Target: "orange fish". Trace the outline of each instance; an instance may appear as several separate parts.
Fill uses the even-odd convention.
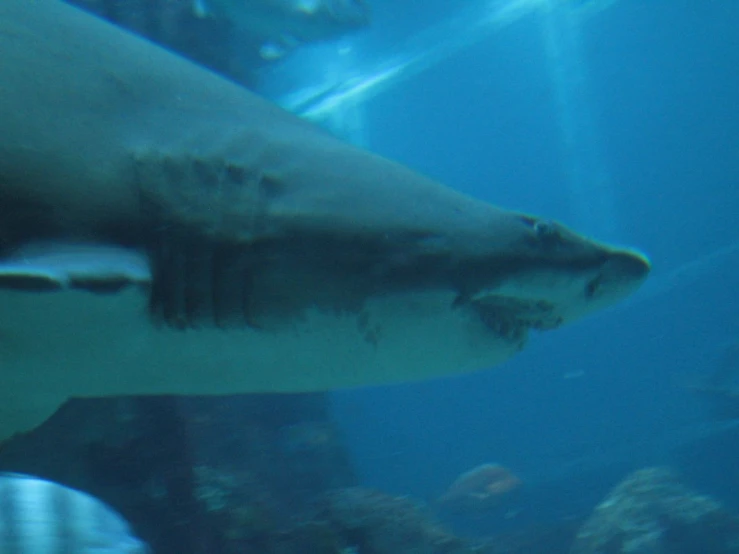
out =
[[[498,464],[484,463],[460,475],[437,501],[437,505],[442,509],[453,511],[484,511],[497,507],[514,492],[521,487],[522,481],[508,469]]]

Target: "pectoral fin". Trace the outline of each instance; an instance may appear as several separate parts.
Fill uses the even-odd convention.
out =
[[[69,289],[80,289],[98,293],[114,292],[128,285],[149,285],[151,277],[147,256],[139,252],[116,246],[93,244],[52,242],[27,244],[7,258],[0,258],[0,289],[9,289],[32,292],[55,291]]]

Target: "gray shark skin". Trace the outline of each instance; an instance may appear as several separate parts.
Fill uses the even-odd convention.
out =
[[[40,424],[69,397],[162,394],[220,394],[311,391],[418,380],[481,369],[503,362],[523,348],[530,330],[552,329],[615,303],[635,290],[649,273],[649,262],[638,253],[589,240],[553,222],[499,208],[457,192],[390,161],[344,143],[266,101],[170,53],[57,0],[1,0],[0,5],[0,395],[0,439]]]

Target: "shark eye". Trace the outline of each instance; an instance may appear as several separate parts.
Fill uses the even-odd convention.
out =
[[[555,225],[551,222],[547,221],[536,221],[533,225],[533,229],[536,234],[538,238],[548,240],[556,239],[559,235]]]
[[[536,221],[533,226],[534,230],[538,236],[542,237],[550,235],[554,232],[554,228],[549,222],[545,221]]]
[[[534,217],[528,216],[520,216],[519,219],[531,228],[535,237],[540,243],[548,246],[558,243],[561,237],[557,226],[554,222],[546,220],[540,220]]]

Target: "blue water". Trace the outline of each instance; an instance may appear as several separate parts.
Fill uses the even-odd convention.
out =
[[[693,484],[739,506],[739,479],[733,462],[739,450],[736,432],[719,430],[707,414],[706,405],[684,388],[693,376],[711,370],[711,362],[726,342],[739,337],[739,254],[734,251],[710,257],[711,253],[739,242],[739,33],[739,3],[727,1],[624,0],[591,18],[581,27],[580,45],[600,151],[612,187],[619,242],[638,246],[650,255],[655,266],[649,295],[565,329],[533,337],[528,351],[504,366],[478,374],[407,386],[343,392],[334,395],[335,413],[347,436],[363,481],[373,487],[426,499],[434,498],[461,472],[485,461],[501,462],[519,474],[536,493],[514,519],[519,521],[584,514],[630,469],[661,463],[678,468]],[[527,17],[369,102],[365,114],[370,147],[469,193],[501,205],[554,217],[579,228],[567,186],[568,171],[540,18]],[[688,264],[695,272],[679,271]]]
[[[435,53],[402,78],[361,99],[348,138],[471,195],[502,206],[560,220],[579,231],[641,249],[653,260],[653,275],[640,293],[618,306],[560,330],[533,335],[526,351],[499,367],[469,375],[405,385],[330,393],[334,418],[343,433],[362,485],[432,503],[459,474],[483,463],[501,463],[524,481],[522,494],[502,502],[500,510],[445,521],[462,534],[490,535],[499,530],[584,517],[631,470],[663,464],[682,472],[685,482],[739,510],[739,422],[718,419],[710,404],[688,388],[713,370],[725,346],[739,339],[739,2],[732,0],[549,0],[553,10],[548,19],[536,10],[472,41],[443,34],[462,33],[455,17],[480,4],[525,6],[526,0],[425,1],[369,0],[376,15],[372,30],[346,42],[355,48],[345,66],[371,68],[420,48],[414,33],[437,29],[423,36]],[[296,456],[326,440],[324,427],[288,426],[280,433],[281,449]],[[276,98],[307,75],[289,75],[301,61],[279,65],[261,93]],[[603,6],[583,21],[572,21],[570,8]],[[469,34],[481,32],[473,19]],[[241,444],[224,441],[236,453]],[[320,67],[320,54],[309,58]]]

